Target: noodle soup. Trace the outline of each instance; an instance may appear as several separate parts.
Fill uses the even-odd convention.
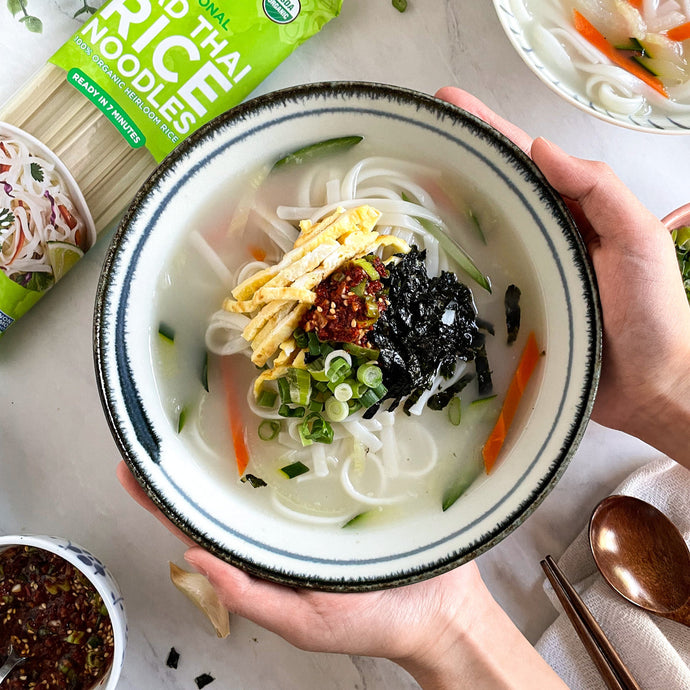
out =
[[[410,583],[450,569],[492,547],[528,516],[559,478],[577,446],[591,408],[599,367],[600,325],[595,286],[584,247],[565,206],[525,154],[489,126],[457,108],[425,95],[385,85],[328,83],[298,87],[251,100],[191,136],[151,175],[115,234],[101,276],[95,316],[96,367],[102,399],[118,447],[145,491],[183,533],[224,560],[271,581],[319,589],[361,591]],[[517,369],[533,372],[528,385],[509,386]],[[504,423],[513,420],[506,435],[496,423],[505,400]],[[329,154],[317,160],[310,146],[320,141]],[[292,150],[291,163],[273,166]]]
[[[690,126],[690,6],[686,0],[634,0],[512,0],[509,12],[499,3],[497,9],[511,39],[522,52],[525,60],[545,82],[583,107],[607,119],[628,125],[656,131],[684,131]]]
[[[365,140],[346,152],[272,170],[258,168],[246,189],[234,188],[212,202],[171,258],[157,283],[157,327],[153,330],[151,348],[157,383],[171,426],[197,459],[211,467],[219,482],[289,519],[334,528],[447,510],[459,496],[487,478],[481,450],[495,423],[528,333],[535,332],[542,348],[545,328],[543,299],[528,252],[515,238],[505,242],[506,220],[470,180],[436,166],[400,158]],[[413,247],[424,252],[424,270],[431,279],[444,273],[468,288],[490,372],[490,383],[481,383],[474,357],[458,356],[444,374],[437,370],[412,392],[365,407],[353,399],[352,389],[341,394],[350,406],[346,416],[328,414],[335,387],[312,379],[304,415],[291,416],[297,404],[283,406],[279,382],[271,376],[280,347],[259,367],[250,360],[252,349],[242,333],[265,305],[256,307],[247,315],[218,309],[237,286],[281,263],[297,242],[300,220],[316,224],[334,213],[340,219],[366,206],[382,213],[372,228],[396,246],[375,251],[391,267]],[[518,287],[520,323],[514,343],[507,345],[505,294],[510,285]],[[465,261],[457,246],[462,247],[491,286],[481,286],[457,263]],[[331,341],[326,360],[342,352],[351,373],[345,378],[352,383],[356,364],[341,343]],[[303,434],[316,423],[330,427],[331,437],[314,441]],[[289,369],[308,371],[311,363],[292,350]],[[239,469],[238,443],[245,446],[250,461]],[[383,388],[392,388],[395,383],[384,367]],[[454,243],[439,238],[438,227],[447,230]],[[447,391],[445,405],[429,406]],[[370,350],[377,353],[374,326]],[[343,271],[344,259],[332,272]],[[441,318],[453,319],[452,309]],[[268,392],[269,404],[260,400]]]

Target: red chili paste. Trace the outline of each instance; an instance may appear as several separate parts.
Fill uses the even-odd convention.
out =
[[[114,646],[112,625],[101,597],[85,576],[70,563],[53,553],[32,546],[13,546],[0,553],[0,660],[6,655],[11,644],[17,655],[28,657],[26,661],[14,669],[2,685],[2,690],[30,690],[36,688],[87,690],[95,685],[106,673],[112,662]]]
[[[379,279],[374,279],[360,266],[353,261],[349,261],[315,287],[316,299],[314,305],[303,317],[301,326],[305,332],[315,331],[320,341],[352,343],[361,346],[367,346],[366,336],[373,326],[381,312],[387,308],[388,302],[383,284]],[[378,257],[371,255],[363,257],[373,268],[380,278],[388,278],[388,271]]]

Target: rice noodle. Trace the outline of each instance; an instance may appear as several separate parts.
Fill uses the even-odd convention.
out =
[[[690,83],[690,67],[684,44],[667,38],[666,31],[690,20],[690,0],[644,0],[640,12],[629,3],[616,0],[523,0],[529,12],[519,14],[526,33],[530,38],[536,52],[547,66],[553,66],[559,80],[567,82],[577,91],[583,90],[594,106],[614,115],[632,118],[649,116],[652,108],[665,115],[690,115],[689,91],[676,86]],[[577,9],[605,36],[615,45],[617,41],[623,42],[632,37],[649,46],[650,71],[660,74],[666,86],[667,98],[620,66],[612,63],[574,28],[572,16],[573,7]]]
[[[233,286],[233,275],[218,255],[198,231],[192,231],[190,234],[190,243],[207,262],[224,286],[229,289]]]
[[[439,454],[435,439],[427,430],[416,426],[411,438],[396,431],[396,421],[406,416],[401,405],[393,412],[379,410],[373,418],[365,419],[361,409],[340,422],[331,422],[333,439],[331,444],[315,443],[305,447],[300,434],[303,418],[286,418],[279,414],[280,400],[268,408],[256,404],[254,378],[247,391],[247,407],[258,420],[281,421],[281,429],[273,441],[283,462],[303,461],[311,470],[289,481],[295,494],[322,486],[326,495],[336,487],[344,493],[340,500],[355,501],[361,510],[397,504],[410,499],[409,482],[419,480],[434,470]],[[432,277],[449,268],[451,262],[437,240],[426,230],[421,221],[431,223],[443,230],[447,229],[431,196],[417,180],[434,179],[440,173],[422,166],[383,157],[370,157],[357,162],[343,173],[326,169],[305,174],[298,185],[296,206],[280,206],[274,211],[261,206],[255,207],[250,217],[283,253],[290,251],[299,232],[296,222],[307,219],[316,223],[340,207],[349,208],[369,204],[382,213],[376,228],[381,233],[391,234],[426,250],[426,270]],[[211,352],[251,354],[251,346],[241,337],[250,317],[221,310],[212,316],[207,332],[207,343]],[[272,505],[280,514],[317,525],[343,524],[358,512],[333,516],[320,514],[318,505],[308,502],[300,509],[293,498],[286,498],[280,487],[269,485]],[[438,375],[410,411],[419,416],[425,409],[429,397],[455,383],[464,372],[467,363],[458,361],[452,376],[447,379]],[[270,265],[265,262],[251,261],[240,267],[233,283],[239,284]],[[334,350],[324,358],[326,370],[337,356],[352,364],[352,356],[346,350]],[[324,245],[314,260],[323,261],[335,248]],[[274,266],[281,266],[280,256]]]
[[[83,218],[69,194],[67,184],[52,162],[33,152],[23,140],[10,136],[0,135],[0,168],[3,172],[0,192],[0,270],[20,284],[27,284],[34,273],[53,274],[53,268],[50,262],[48,242],[60,242],[73,246],[76,253],[88,250],[96,240],[95,231]]]
[[[350,468],[352,464],[352,457],[348,457],[343,463],[340,477],[343,488],[348,495],[363,504],[370,506],[375,506],[392,505],[403,501],[408,497],[404,494],[400,494],[395,496],[384,496],[373,491],[370,493],[374,495],[365,494],[355,488],[350,475]],[[369,454],[367,461],[377,468],[379,472],[382,485],[385,477],[381,462],[376,455]]]
[[[272,492],[271,497],[271,503],[273,508],[278,512],[294,520],[315,525],[341,525],[345,523],[354,516],[353,512],[346,513],[335,515],[317,515],[297,510],[289,507],[283,503],[280,497],[276,492]]]
[[[249,322],[249,318],[241,314],[233,314],[221,309],[212,315],[206,331],[205,339],[206,345],[209,351],[219,355],[227,355],[236,354],[241,352],[249,356],[251,352],[249,344],[240,334]]]

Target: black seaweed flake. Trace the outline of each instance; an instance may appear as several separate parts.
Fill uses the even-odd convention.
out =
[[[205,672],[194,679],[196,684],[199,689],[203,688],[213,682],[214,682],[215,678]]]
[[[443,271],[439,277],[429,278],[424,262],[425,252],[412,247],[411,251],[390,269],[390,277],[383,282],[389,289],[389,307],[381,314],[368,338],[370,343],[380,351],[379,363],[384,374],[384,382],[388,391],[386,397],[395,400],[389,409],[394,409],[401,399],[420,389],[429,388],[437,371],[452,371],[458,359],[469,361],[474,359],[483,340],[478,328],[472,292],[451,273]]]
[[[507,344],[512,344],[517,338],[520,329],[521,315],[520,301],[521,293],[520,289],[516,286],[512,284],[507,287],[504,298],[507,334]]]
[[[166,665],[170,668],[177,669],[180,656],[176,649],[173,646],[170,650],[166,661]]]
[[[247,482],[254,488],[259,488],[267,486],[267,483],[262,479],[252,474],[247,473],[240,479],[243,483]]]
[[[489,364],[483,334],[480,337],[480,344],[477,350],[475,361],[475,368],[477,376],[477,389],[480,397],[484,397],[490,395],[493,390],[492,373]]]
[[[441,410],[445,408],[456,395],[462,391],[465,387],[475,376],[471,374],[465,374],[456,382],[444,390],[437,393],[429,398],[427,405],[430,409],[437,410]]]

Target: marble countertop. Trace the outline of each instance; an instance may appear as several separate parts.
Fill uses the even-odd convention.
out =
[[[237,617],[231,620],[231,637],[219,641],[207,622],[168,580],[168,561],[183,565],[184,547],[124,493],[113,473],[119,457],[102,412],[95,381],[91,339],[93,305],[99,273],[109,237],[107,232],[78,266],[0,341],[0,533],[50,533],[68,537],[93,551],[110,567],[124,592],[130,632],[126,663],[119,687],[123,690],[195,688],[193,678],[206,671],[217,679],[211,687],[356,690],[418,687],[402,670],[385,660],[301,652],[271,633]],[[575,155],[606,161],[656,215],[662,216],[690,199],[690,139],[634,132],[598,120],[566,103],[541,83],[514,53],[488,0],[409,0],[408,11],[399,14],[388,0],[345,0],[341,15],[287,59],[258,89],[258,93],[306,82],[343,79],[385,82],[431,93],[443,85],[460,85],[533,135],[544,135]],[[532,643],[557,615],[543,592],[539,561],[549,553],[557,558],[587,522],[592,507],[635,469],[658,454],[636,440],[592,423],[562,480],[528,521],[477,561],[491,591]],[[83,6],[79,0],[32,1],[26,6],[43,21],[43,34],[33,34],[14,20],[4,5],[0,11],[0,103],[10,96],[79,27],[72,15]],[[169,670],[164,662],[172,645],[182,654],[179,669]]]

